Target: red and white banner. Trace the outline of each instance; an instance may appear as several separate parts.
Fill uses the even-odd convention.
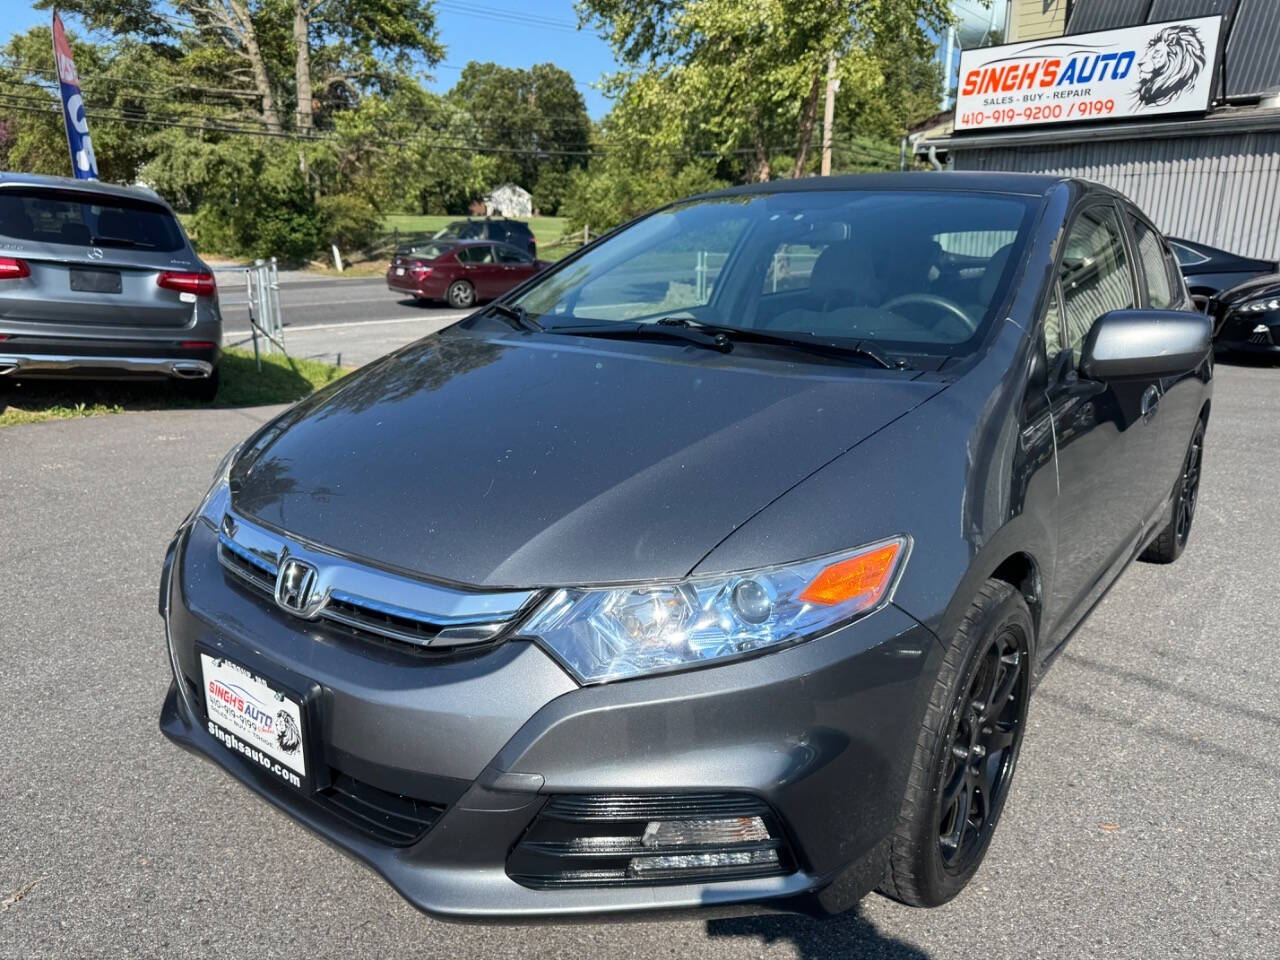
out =
[[[70,47],[60,18],[55,9],[52,22],[53,50],[73,171],[76,179],[98,179],[98,172],[78,77]]]
[[[1214,90],[1222,16],[1212,16],[962,51],[955,119],[956,131],[1000,129],[1025,125],[1136,118],[1207,110]]]

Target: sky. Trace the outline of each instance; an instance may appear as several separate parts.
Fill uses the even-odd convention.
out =
[[[572,0],[527,0],[523,4],[509,0],[435,0],[439,36],[447,51],[443,63],[435,67],[433,88],[442,92],[456,83],[461,67],[471,60],[492,61],[508,67],[527,67],[537,63],[552,62],[573,75],[585,100],[590,117],[598,119],[608,112],[609,102],[590,85],[617,68],[608,45],[592,31],[575,29],[577,20]],[[49,23],[49,12],[34,10],[26,0],[0,0],[0,19],[11,33],[20,33],[35,25]],[[68,29],[77,32],[82,29],[75,16],[65,16]]]

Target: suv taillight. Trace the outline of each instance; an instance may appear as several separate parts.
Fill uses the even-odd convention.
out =
[[[213,297],[216,293],[216,282],[214,276],[208,272],[185,272],[163,271],[156,280],[159,287],[185,293],[193,294],[199,297]]]
[[[26,278],[30,276],[30,269],[25,260],[14,258],[0,257],[0,280],[5,280]]]

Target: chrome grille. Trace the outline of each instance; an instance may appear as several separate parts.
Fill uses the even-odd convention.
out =
[[[339,623],[351,629],[419,647],[445,648],[479,644],[496,639],[535,596],[535,591],[476,592],[460,590],[378,569],[314,547],[230,512],[225,513],[218,532],[218,555],[223,568],[275,602],[276,584],[283,556],[316,568],[315,590],[323,593],[323,601],[314,616]]]

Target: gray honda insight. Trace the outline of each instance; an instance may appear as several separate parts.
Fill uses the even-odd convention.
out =
[[[978,870],[1009,794],[1035,682],[1131,560],[1175,561],[1191,534],[1212,385],[1209,320],[1193,308],[1167,241],[1127,199],[1098,185],[1056,177],[948,173],[791,180],[724,191],[677,202],[620,228],[455,325],[389,355],[284,412],[229,453],[168,551],[159,595],[174,680],[160,713],[164,733],[377,871],[418,908],[459,918],[523,918],[684,908],[844,911],[872,889],[914,906],[952,899]]]

